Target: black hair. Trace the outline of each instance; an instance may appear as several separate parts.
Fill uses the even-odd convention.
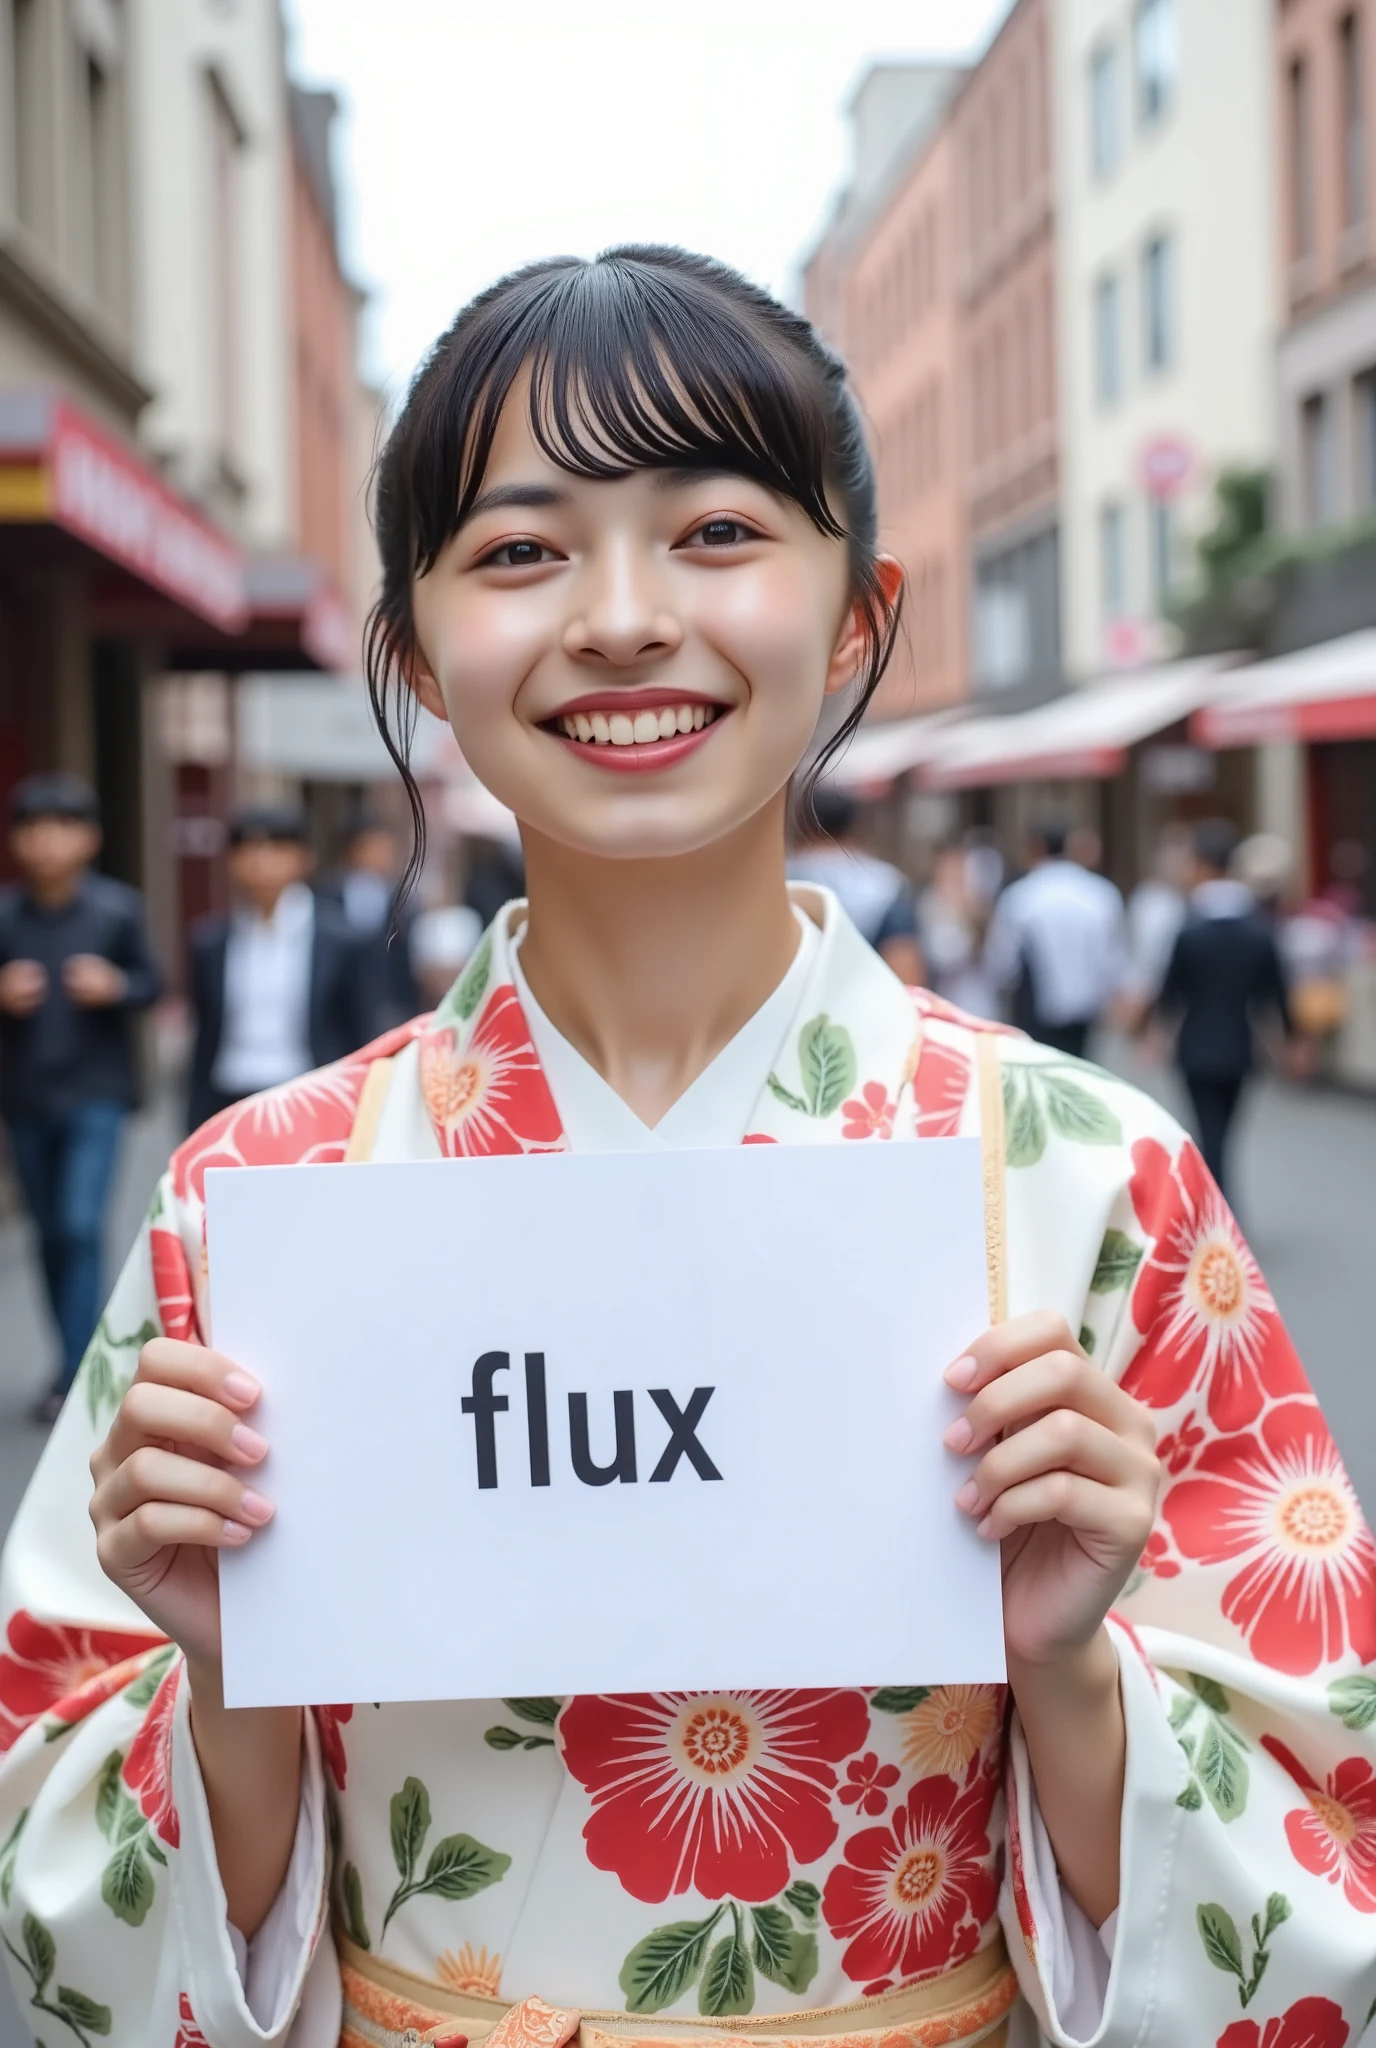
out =
[[[1239,834],[1231,822],[1220,817],[1202,820],[1196,827],[1193,835],[1195,856],[1199,864],[1222,874],[1227,874],[1233,864],[1239,844]]]
[[[845,838],[855,827],[859,814],[859,805],[853,796],[832,782],[819,782],[808,792],[811,822],[817,833],[835,839]]]
[[[64,772],[44,772],[26,776],[14,788],[9,799],[8,814],[10,826],[22,826],[44,818],[55,818],[99,827],[101,821],[98,800],[92,788],[76,775]]]
[[[305,845],[309,843],[308,825],[304,811],[298,806],[287,803],[264,803],[245,806],[235,812],[230,822],[228,837],[230,848],[247,843],[264,842]]]
[[[1040,846],[1046,856],[1051,859],[1059,859],[1064,856],[1068,833],[1067,828],[1063,821],[1055,818],[1042,818],[1031,826],[1029,836],[1033,843]]]
[[[820,531],[848,543],[852,594],[860,603],[867,645],[854,703],[806,772],[807,790],[849,740],[889,663],[900,609],[886,604],[877,573],[877,506],[874,468],[844,366],[805,320],[724,264],[668,246],[626,244],[590,260],[566,256],[535,263],[496,282],[464,308],[422,363],[374,471],[374,522],[382,569],[382,587],[365,626],[364,655],[370,698],[382,737],[405,785],[416,835],[402,890],[415,880],[424,846],[424,814],[408,757],[418,709],[406,677],[416,647],[411,588],[463,523],[482,483],[502,408],[522,369],[529,365],[531,431],[546,457],[573,476],[611,480],[644,468],[700,468],[741,474],[799,505]]]

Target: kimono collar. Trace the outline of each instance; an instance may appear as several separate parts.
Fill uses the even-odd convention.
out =
[[[915,1135],[912,1088],[920,1040],[913,998],[855,929],[831,891],[806,885],[790,887],[790,897],[820,927],[820,939],[796,1010],[797,1025],[763,1084],[744,1142],[829,1143],[844,1137]],[[567,1150],[564,1130],[516,990],[512,942],[527,912],[523,901],[505,905],[420,1036],[417,1077],[441,1155],[451,1157]]]

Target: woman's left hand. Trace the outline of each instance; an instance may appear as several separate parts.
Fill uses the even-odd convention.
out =
[[[1095,1367],[1060,1316],[1036,1312],[992,1328],[944,1375],[949,1385],[973,1398],[943,1439],[950,1450],[982,1456],[955,1499],[976,1520],[980,1535],[1001,1542],[1006,1647],[1011,1664],[1047,1665],[1075,1655],[1093,1639],[1140,1557],[1151,1531],[1160,1477],[1153,1419],[1141,1405]]]

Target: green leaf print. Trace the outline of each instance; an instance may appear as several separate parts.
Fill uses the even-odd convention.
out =
[[[164,1650],[158,1651],[143,1670],[124,1691],[123,1698],[128,1705],[139,1708],[144,1708],[150,1705],[156,1691],[176,1655],[175,1646],[170,1645]]]
[[[29,1965],[37,1991],[42,1992],[52,1974],[56,1960],[56,1947],[52,1936],[35,1915],[30,1912],[25,1914],[22,1926],[22,1936]]]
[[[121,1842],[106,1865],[102,1876],[101,1897],[117,1918],[134,1927],[141,1926],[154,1900],[155,1890],[153,1876],[144,1855],[141,1834],[131,1834]]]
[[[508,1751],[520,1747],[525,1739],[518,1730],[499,1724],[486,1729],[484,1739],[488,1746],[500,1751]]]
[[[1376,1679],[1358,1674],[1331,1681],[1327,1689],[1329,1709],[1350,1730],[1357,1732],[1363,1731],[1376,1723]]]
[[[1257,1940],[1262,1943],[1269,1941],[1270,1937],[1284,1922],[1290,1918],[1293,1910],[1289,1901],[1282,1893],[1274,1892],[1268,1896],[1263,1930]]]
[[[23,1954],[1,1933],[0,1940],[33,1986],[30,2006],[66,2026],[84,2048],[89,2048],[90,2036],[109,2036],[112,2024],[111,2009],[68,1986],[58,1985],[55,2004],[44,1995],[56,1965],[56,1946],[50,1931],[31,1913],[27,1913],[22,1924]]]
[[[390,1803],[390,1829],[392,1852],[404,1886],[409,1884],[414,1875],[416,1863],[431,1823],[431,1813],[428,1793],[423,1783],[413,1776],[408,1776],[401,1791],[393,1796]]]
[[[815,1884],[804,1880],[798,1880],[789,1886],[783,1896],[785,1901],[804,1921],[816,1921],[822,1893]]]
[[[553,1727],[557,1720],[563,1703],[559,1698],[544,1696],[506,1699],[502,1702],[517,1718],[531,1721],[541,1725]]]
[[[879,1711],[894,1714],[903,1714],[911,1711],[929,1696],[931,1688],[922,1686],[904,1688],[892,1687],[878,1689],[871,1696],[871,1707]]]
[[[1176,1805],[1189,1811],[1197,1811],[1201,1809],[1204,1802],[1199,1782],[1191,1776],[1181,1793],[1177,1796]]]
[[[113,1750],[104,1762],[97,1785],[96,1810],[97,1823],[106,1839],[113,1841],[116,1837],[116,1828],[121,1807],[125,1798],[120,1775],[123,1763],[123,1754]]]
[[[467,1899],[499,1880],[510,1866],[511,1856],[495,1852],[465,1833],[443,1838],[432,1851],[423,1877],[414,1889],[453,1902]]]
[[[784,1911],[777,1904],[750,1908],[754,1937],[752,1954],[755,1967],[770,1980],[797,1994],[805,1992],[815,1976],[818,1960],[816,1936],[797,1932]]]
[[[772,1094],[786,1106],[801,1114],[810,1114],[809,1104],[801,1097],[788,1090],[772,1071],[767,1078],[767,1084]]]
[[[720,1906],[708,1919],[699,1922],[683,1921],[662,1925],[634,1946],[623,1963],[618,1982],[627,1999],[627,2012],[653,2015],[676,2002],[701,1969],[710,1938],[726,1908]]]
[[[1094,1355],[1098,1340],[1095,1331],[1086,1325],[1081,1327],[1078,1336],[1078,1341],[1082,1350],[1090,1357]]]
[[[1144,1248],[1118,1229],[1110,1228],[1105,1233],[1090,1286],[1091,1293],[1107,1295],[1118,1291],[1131,1284],[1144,1253]]]
[[[745,2014],[752,2009],[754,2001],[754,1975],[740,1920],[739,1909],[732,1905],[732,1931],[716,1945],[708,1959],[699,1988],[699,2011],[706,2017]]]
[[[1230,1710],[1230,1700],[1223,1688],[1211,1679],[1192,1673],[1187,1673],[1188,1682],[1197,1698],[1216,1713],[1225,1714]]]
[[[452,1007],[460,1019],[466,1022],[474,1015],[485,992],[490,974],[492,955],[492,938],[489,931],[483,938],[466,967],[452,995]]]
[[[810,1111],[814,1117],[825,1118],[833,1114],[854,1088],[857,1076],[857,1062],[850,1034],[843,1026],[832,1024],[824,1012],[804,1026],[799,1036],[799,1063]],[[736,2010],[732,2007],[721,2007],[721,2011]]]
[[[59,1986],[56,1993],[58,2004],[69,2025],[76,2031],[83,2029],[100,2036],[108,2036],[111,2030],[112,2018],[110,2008],[100,2004],[83,1993],[66,1986]]]
[[[1011,1168],[1034,1166],[1043,1156],[1047,1140],[1046,1124],[1033,1086],[1025,1069],[1009,1067],[1004,1069],[1003,1080],[1005,1109],[1006,1163]]]
[[[7,1908],[11,1901],[17,1857],[20,1839],[30,1811],[26,1808],[19,1813],[14,1825],[0,1850],[0,1904]]]
[[[1243,1970],[1241,1940],[1235,1922],[1220,1904],[1203,1904],[1197,1908],[1197,1924],[1207,1957],[1216,1969],[1243,1979]]]
[[[342,1877],[342,1892],[345,1928],[349,1938],[358,1948],[368,1951],[371,1945],[365,1917],[361,1877],[355,1865],[349,1861],[344,1867]]]
[[[1226,1822],[1236,1819],[1245,1808],[1249,1787],[1249,1768],[1240,1741],[1217,1716],[1210,1714],[1194,1761],[1194,1775],[1220,1818]]]
[[[84,1387],[89,1417],[93,1427],[98,1427],[106,1410],[112,1415],[119,1406],[132,1381],[134,1368],[132,1362],[127,1372],[117,1371],[111,1353],[117,1351],[137,1351],[159,1334],[157,1323],[146,1319],[136,1331],[122,1336],[113,1334],[106,1318],[103,1314],[82,1362],[80,1377]]]
[[[1197,1909],[1197,1922],[1206,1954],[1214,1967],[1237,1978],[1240,2005],[1245,2009],[1257,1992],[1270,1961],[1269,1944],[1272,1936],[1291,1916],[1292,1908],[1286,1896],[1275,1891],[1267,1897],[1264,1917],[1253,1913],[1250,1926],[1254,1950],[1250,1971],[1246,1964],[1241,1936],[1233,1919],[1223,1906],[1214,1903],[1202,1905]]]
[[[1032,1069],[1043,1093],[1047,1114],[1053,1128],[1062,1136],[1072,1141],[1092,1145],[1109,1145],[1121,1143],[1123,1134],[1119,1119],[1098,1096],[1078,1083],[1052,1070]]]

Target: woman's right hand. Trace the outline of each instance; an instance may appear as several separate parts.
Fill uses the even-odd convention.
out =
[[[182,1649],[191,1664],[219,1668],[218,1552],[240,1547],[273,1515],[273,1505],[246,1482],[267,1453],[268,1443],[244,1419],[260,1397],[259,1383],[219,1353],[195,1344],[157,1337],[141,1348],[137,1369],[107,1435],[89,1461],[95,1486],[90,1506],[101,1567],[159,1629]]]

